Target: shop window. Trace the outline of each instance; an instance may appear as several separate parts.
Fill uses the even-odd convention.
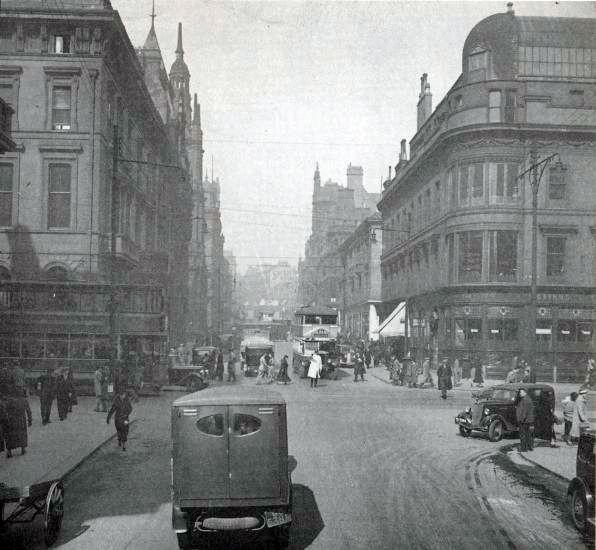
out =
[[[459,249],[458,282],[480,282],[482,275],[482,231],[470,231],[459,233]]]
[[[233,435],[238,436],[242,436],[251,434],[256,432],[260,429],[261,425],[260,419],[254,416],[245,414],[235,414],[233,424]]]
[[[202,418],[197,421],[196,425],[199,431],[204,434],[211,436],[215,436],[219,437],[223,436],[224,432],[224,414],[216,414],[214,415],[210,415]]]
[[[490,240],[489,259],[489,276],[491,281],[496,281],[511,282],[516,280],[517,270],[517,231],[489,231]]]
[[[557,340],[560,342],[575,342],[577,338],[576,324],[575,321],[569,320],[560,320],[557,324]]]
[[[516,319],[488,319],[488,336],[489,340],[495,341],[510,342],[517,341],[519,337],[519,321]]]
[[[94,339],[94,358],[106,360],[111,358],[111,343],[109,337],[100,337],[96,336]]]
[[[549,175],[548,195],[550,200],[562,200],[566,198],[566,168],[562,163],[558,162],[550,168]]]
[[[68,358],[68,335],[52,335],[48,334],[46,338],[46,357],[51,358]]]
[[[482,320],[479,318],[464,318],[460,319],[455,319],[455,331],[456,343],[463,344],[472,341],[477,341],[482,339]]]
[[[13,194],[14,169],[12,164],[6,163],[2,163],[0,166],[0,226],[5,227],[12,225]]]
[[[543,344],[550,344],[552,340],[552,320],[548,319],[536,319],[536,342]]]
[[[49,164],[49,171],[48,198],[48,228],[55,228],[60,229],[69,228],[71,224],[71,186],[72,168],[70,164]]]
[[[546,273],[547,277],[559,277],[564,273],[565,267],[565,254],[566,238],[562,236],[547,236]]]
[[[593,321],[577,321],[577,342],[591,342],[593,335]]]
[[[93,345],[92,338],[88,336],[82,335],[71,335],[70,344],[69,357],[71,358],[85,360],[91,360],[93,357]]]
[[[43,335],[39,334],[27,334],[27,333],[23,335],[22,346],[22,358],[43,358],[45,354],[45,343],[43,339]]]

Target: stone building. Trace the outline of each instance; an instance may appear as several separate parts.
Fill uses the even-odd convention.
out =
[[[339,301],[342,314],[340,322],[342,333],[347,339],[352,341],[361,340],[378,340],[379,314],[378,309],[382,304],[380,259],[382,248],[383,233],[381,216],[378,212],[366,218],[340,246],[338,252],[343,271],[340,286],[341,297]]]
[[[0,25],[0,97],[14,108],[12,135],[18,148],[0,159],[1,196],[0,245],[0,359],[20,358],[30,374],[57,360],[74,368],[76,377],[87,377],[111,356],[110,310],[114,310],[114,338],[121,357],[131,351],[147,357],[149,366],[159,364],[168,340],[182,338],[185,330],[183,303],[188,303],[188,246],[191,236],[191,189],[186,151],[181,147],[186,126],[183,114],[174,108],[175,95],[160,67],[153,82],[151,63],[158,67],[161,58],[145,61],[132,46],[121,19],[108,0],[66,0],[35,3],[24,0],[4,0]],[[119,144],[117,167],[114,172],[114,126]],[[115,232],[114,263],[110,262],[113,228]]]
[[[517,17],[510,4],[508,12],[494,15],[479,22],[468,35],[462,51],[462,71],[443,100],[433,109],[428,75],[422,77],[418,108],[418,130],[410,142],[409,160],[404,139],[394,178],[386,183],[379,205],[385,229],[382,260],[382,292],[386,313],[407,299],[409,346],[420,355],[430,352],[429,320],[435,308],[439,316],[438,343],[440,353],[460,360],[464,367],[484,365],[491,376],[502,377],[510,367],[513,356],[523,356],[533,364],[536,359],[538,380],[576,381],[584,375],[587,356],[594,352],[596,229],[594,212],[596,181],[596,19]],[[538,168],[537,227],[533,232],[533,196],[528,167],[544,160]],[[536,300],[532,300],[532,239],[536,237]]]
[[[322,186],[318,164],[313,177],[312,230],[305,247],[305,257],[299,262],[298,305],[312,304],[339,307],[341,299],[341,281],[344,273],[339,252],[339,247],[365,218],[376,212],[376,202],[379,198],[379,194],[367,192],[363,184],[363,167],[349,165],[347,169],[347,187],[329,180]]]

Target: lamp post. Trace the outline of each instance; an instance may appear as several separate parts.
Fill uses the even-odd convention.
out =
[[[538,159],[538,151],[533,147],[530,152],[530,167],[521,174],[518,178],[523,178],[526,174],[530,174],[530,182],[532,193],[532,236],[531,259],[531,292],[530,305],[528,315],[528,323],[529,341],[527,344],[528,353],[532,367],[531,382],[535,381],[537,364],[536,357],[536,320],[537,298],[537,245],[538,223],[537,219],[538,209],[538,193],[540,184],[545,168],[552,159],[559,155],[556,153],[551,155],[540,161]]]

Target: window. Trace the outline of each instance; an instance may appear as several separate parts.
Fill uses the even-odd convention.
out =
[[[214,414],[202,418],[197,421],[196,425],[199,431],[204,434],[211,436],[215,436],[219,437],[224,435],[224,414]]]
[[[435,183],[434,200],[434,205],[435,215],[439,215],[441,211],[441,185],[440,181],[436,181]]]
[[[468,232],[463,232],[459,234],[459,251],[458,282],[480,282],[482,273],[482,231],[470,231]]]
[[[546,268],[546,276],[559,276],[563,274],[565,261],[565,248],[566,238],[561,236],[548,236],[547,241]]]
[[[511,89],[507,89],[505,92],[504,119],[505,122],[512,123],[515,121],[516,99],[516,90]]]
[[[13,190],[13,164],[3,163],[0,166],[0,226],[6,227],[12,225]]]
[[[472,191],[472,199],[482,199],[484,192],[484,165],[480,163],[476,163],[472,165],[473,170]]]
[[[536,342],[544,344],[550,344],[552,339],[552,320],[548,319],[536,319]]]
[[[462,319],[455,319],[455,332],[456,344],[462,345],[466,342],[473,341],[477,341],[482,339],[482,320],[479,318],[464,318]]]
[[[55,86],[52,90],[52,128],[55,130],[71,130],[71,88],[67,86]]]
[[[489,253],[490,261],[489,272],[491,281],[506,281],[511,282],[516,280],[517,266],[517,231],[492,231],[489,233],[490,239],[490,246]]]
[[[256,432],[260,429],[261,425],[260,419],[251,415],[243,414],[235,414],[233,424],[233,434],[236,436],[243,436],[251,434]]]
[[[71,165],[67,164],[52,164],[49,166],[48,223],[48,228],[69,228],[71,221]]]
[[[518,165],[514,163],[507,163],[506,198],[509,200],[516,200],[519,195]]]
[[[0,86],[0,97],[8,106],[12,108],[15,113],[12,114],[11,127],[14,131],[14,124],[12,124],[16,115],[16,102],[15,93],[13,84],[7,83],[2,83]]]
[[[549,175],[549,185],[548,190],[549,196],[549,200],[560,200],[565,199],[566,193],[566,167],[560,162],[558,162],[550,168]]]
[[[467,205],[468,199],[468,177],[469,165],[464,165],[460,167],[459,190],[459,205]]]
[[[575,342],[577,336],[576,329],[576,325],[575,321],[571,320],[560,320],[557,324],[557,340],[560,342]]]
[[[485,80],[486,78],[487,56],[487,52],[479,52],[473,53],[468,57],[468,74],[469,72],[468,81],[478,81]]]
[[[573,48],[520,46],[518,50],[518,58],[519,62],[518,75],[545,76],[564,78],[568,77],[581,78],[596,78],[596,49],[582,48]],[[526,33],[529,40],[533,40],[533,33]]]
[[[518,340],[519,324],[518,319],[488,319],[488,336],[489,340],[506,342]]]
[[[488,118],[489,122],[501,122],[501,91],[489,91],[489,101]]]
[[[61,34],[63,35],[58,35],[54,36],[54,52],[61,54],[66,54],[70,53],[71,49],[71,43],[70,36],[65,34]]]
[[[456,168],[451,168],[449,171],[449,183],[451,191],[451,196],[450,200],[452,208],[456,207],[457,203],[457,195],[458,197],[457,188],[458,184],[457,179],[457,173]]]

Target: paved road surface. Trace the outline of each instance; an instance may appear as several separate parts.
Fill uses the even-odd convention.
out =
[[[369,549],[531,549],[587,549],[591,547],[579,538],[558,499],[564,496],[565,486],[530,467],[520,476],[494,444],[479,438],[465,439],[457,435],[453,417],[467,402],[464,392],[455,392],[444,402],[436,390],[411,390],[388,385],[371,377],[364,383],[353,383],[348,375],[337,381],[323,381],[316,390],[309,389],[303,379],[286,386],[276,386],[288,399],[289,444],[293,470],[295,520],[291,535],[291,549],[312,548],[326,550]],[[156,399],[151,417],[137,422],[132,428],[129,449],[125,454],[112,442],[107,445],[68,480],[65,519],[58,549],[123,549],[160,550],[177,547],[170,525],[170,484],[169,402],[178,395],[168,394]],[[36,547],[29,541],[25,548]]]

